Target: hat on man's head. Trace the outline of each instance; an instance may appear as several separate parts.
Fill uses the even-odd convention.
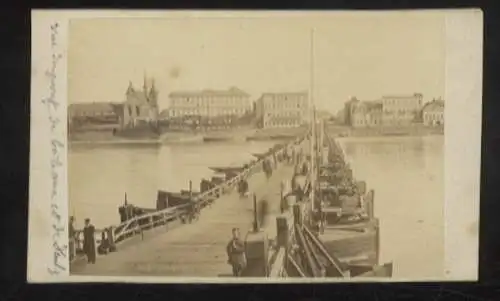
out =
[[[86,222],[90,222],[90,218],[85,218],[84,222],[85,221]]]

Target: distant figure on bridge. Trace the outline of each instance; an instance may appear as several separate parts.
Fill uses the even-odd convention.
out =
[[[269,159],[265,159],[263,163],[263,169],[268,179],[272,176],[272,170],[271,161]]]
[[[232,267],[233,276],[237,277],[241,276],[243,271],[246,267],[247,261],[246,262],[245,247],[244,243],[240,237],[240,233],[238,228],[232,228],[232,238],[229,242],[226,248],[227,253],[228,257],[228,262]]]
[[[309,170],[308,167],[308,162],[303,162],[301,173],[303,175],[307,175]]]
[[[191,222],[197,220],[198,220],[200,211],[198,202],[196,200],[192,199],[190,200],[189,213],[189,222]]]
[[[86,255],[89,263],[94,264],[96,260],[96,255],[95,238],[94,233],[95,235],[95,227],[90,223],[90,219],[86,217],[85,221],[85,225],[83,231],[84,235],[83,248]]]
[[[238,184],[238,191],[240,195],[240,197],[247,197],[249,192],[249,187],[248,183],[246,179],[241,179]]]
[[[103,255],[108,253],[110,248],[110,243],[106,235],[105,231],[104,230],[101,234],[101,241],[97,249],[98,254],[99,254]]]

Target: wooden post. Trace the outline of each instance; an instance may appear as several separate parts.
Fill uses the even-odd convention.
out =
[[[150,229],[154,228],[154,223],[155,225],[154,221],[154,217],[153,216],[149,216],[147,219],[147,221],[151,228]]]
[[[189,180],[189,197],[192,198],[192,182],[193,181]]]
[[[280,189],[280,206],[281,214],[283,214],[285,210],[285,205],[284,194],[284,190],[283,192],[284,188],[284,184],[285,183],[281,182]]]
[[[254,217],[253,224],[253,230],[254,232],[258,232],[259,230],[258,220],[257,207],[257,198],[255,192],[253,195],[253,213]]]
[[[370,213],[370,218],[374,218],[374,191],[372,188],[371,193],[371,202],[370,211],[369,215]]]
[[[302,220],[302,216],[301,205],[299,204],[294,204],[293,207],[293,211],[294,223],[300,225],[301,225],[303,221]]]
[[[286,247],[288,246],[289,232],[289,228],[287,218],[283,216],[280,216],[276,218],[277,230],[277,245],[280,247]]]
[[[144,240],[144,231],[142,227],[142,225],[140,225],[139,220],[138,218],[137,221],[137,225],[139,228],[140,233],[141,237],[141,240]]]
[[[128,221],[131,217],[129,216],[128,205],[127,197],[127,193],[125,191],[124,203],[124,207],[125,211],[126,221]]]

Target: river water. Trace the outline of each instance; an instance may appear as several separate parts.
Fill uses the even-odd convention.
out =
[[[156,208],[157,190],[179,191],[189,189],[189,181],[192,181],[193,191],[199,191],[199,183],[202,178],[210,178],[214,173],[208,167],[241,165],[255,159],[252,154],[266,151],[275,142],[243,142],[241,143],[207,143],[177,144],[156,146],[152,145],[122,146],[118,145],[98,146],[93,147],[78,145],[74,145],[70,148],[68,156],[69,166],[68,171],[70,214],[76,216],[76,227],[81,226],[85,218],[89,217],[97,228],[119,223],[118,207],[124,202],[126,192],[128,203],[147,208]]]
[[[394,261],[394,276],[400,278],[423,279],[443,277],[443,203],[444,197],[443,136],[422,137],[341,138],[339,142],[343,146],[357,179],[367,181],[368,187],[375,190],[375,212],[381,222],[381,261]],[[122,204],[126,192],[129,203],[145,207],[155,207],[157,189],[176,191],[189,188],[189,180],[193,181],[193,190],[198,190],[199,181],[212,175],[209,166],[225,166],[244,163],[254,158],[251,154],[267,150],[275,142],[244,142],[240,143],[221,143],[126,147],[122,146],[71,146],[68,156],[69,166],[69,181],[70,215],[76,215],[76,227],[81,227],[84,218],[89,217],[97,228],[119,223],[117,208]]]
[[[339,142],[344,148],[347,159],[353,168],[354,176],[359,180],[366,180],[369,189],[375,189],[375,215],[380,219],[381,235],[380,241],[381,262],[394,261],[394,276],[398,278],[413,279],[438,279],[443,277],[444,261],[444,136],[428,136],[426,137],[391,137],[369,138],[342,138]]]

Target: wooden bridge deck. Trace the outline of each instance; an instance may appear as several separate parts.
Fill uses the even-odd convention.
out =
[[[171,229],[163,229],[142,241],[124,246],[119,246],[118,251],[98,258],[95,265],[82,265],[71,272],[75,275],[116,276],[168,276],[201,277],[222,277],[231,275],[231,267],[227,262],[226,245],[231,237],[231,228],[239,227],[243,239],[251,227],[253,216],[253,201],[251,197],[240,199],[239,194],[235,190],[223,196],[214,203],[211,208],[204,209],[198,221]],[[290,180],[293,173],[293,166],[283,164],[273,172],[272,176],[268,181],[262,171],[250,177],[249,182],[250,193],[255,192],[258,200],[265,198],[269,201],[270,216],[264,228],[269,228],[270,235],[275,232],[276,223],[273,217],[279,214],[280,185],[283,180]]]

